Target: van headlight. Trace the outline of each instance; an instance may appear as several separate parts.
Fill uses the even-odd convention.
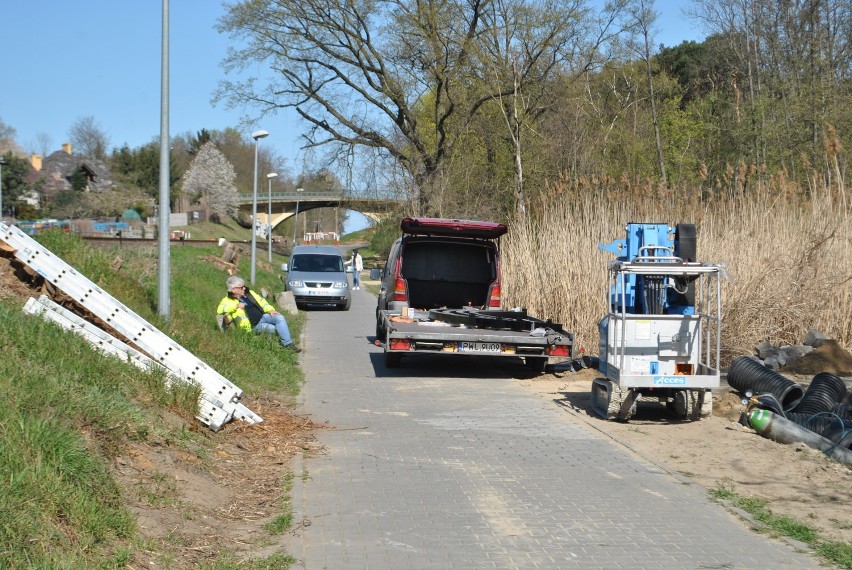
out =
[[[348,282],[335,282],[333,285],[334,288],[348,288]]]
[[[303,287],[304,285],[302,281],[296,280],[290,280],[292,281],[288,281],[288,285],[292,288],[299,287]]]

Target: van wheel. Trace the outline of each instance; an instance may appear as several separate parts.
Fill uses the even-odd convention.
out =
[[[402,354],[398,353],[390,352],[384,352],[384,358],[385,366],[388,368],[397,368],[400,366]]]
[[[337,306],[339,310],[347,311],[350,309],[351,305],[351,298],[348,298],[345,303]]]

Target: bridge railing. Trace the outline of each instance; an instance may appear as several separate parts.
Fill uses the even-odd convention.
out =
[[[302,192],[286,191],[272,192],[271,197],[273,201],[284,201],[311,200],[342,200],[345,196],[343,191],[309,191],[307,190]],[[239,203],[251,203],[253,199],[253,193],[239,193],[238,197]],[[258,202],[269,201],[269,191],[262,191],[258,189]]]

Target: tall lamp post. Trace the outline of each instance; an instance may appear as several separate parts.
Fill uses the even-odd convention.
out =
[[[6,160],[5,157],[0,156],[0,222],[2,222],[2,170],[2,166],[6,164]]]
[[[254,166],[253,195],[251,224],[252,224],[251,259],[250,278],[250,285],[255,285],[256,269],[256,253],[257,221],[258,169],[258,155],[259,139],[267,137],[270,134],[264,130],[259,130],[250,134],[255,141]]]
[[[278,174],[274,172],[267,174],[268,184],[268,200],[267,223],[268,251],[268,262],[272,264],[272,222],[271,224],[272,216],[272,193],[271,191],[272,179],[278,176]]]
[[[158,314],[166,320],[170,320],[170,222],[170,172],[169,149],[169,6],[168,0],[162,0],[161,78],[161,104],[159,158],[159,183],[158,260]]]
[[[299,211],[299,201],[300,193],[304,192],[304,188],[296,188],[297,196],[297,200],[293,224],[294,222],[293,241],[293,247],[297,246],[296,245],[297,225],[297,219]]]

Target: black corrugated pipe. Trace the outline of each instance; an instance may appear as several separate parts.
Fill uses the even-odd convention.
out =
[[[806,413],[788,412],[786,415],[787,419],[820,435],[836,443],[844,433],[852,428],[852,421],[844,420],[831,413],[822,413],[812,414]]]
[[[845,403],[836,403],[830,411],[835,414],[844,419],[848,419],[852,420],[852,405]]]
[[[838,419],[833,422],[825,431],[823,435],[825,438],[836,443],[840,447],[844,447],[848,449],[852,449],[852,420],[840,420]]]
[[[820,372],[814,376],[810,384],[799,402],[792,411],[798,414],[814,414],[830,411],[834,405],[844,400],[847,391],[846,386],[843,380],[833,374],[826,372]]]
[[[753,394],[771,393],[779,400],[786,411],[795,407],[801,399],[804,393],[801,386],[778,373],[766,367],[756,358],[749,356],[742,356],[733,360],[728,370],[727,379],[729,385],[734,389],[743,394],[750,390]]]

